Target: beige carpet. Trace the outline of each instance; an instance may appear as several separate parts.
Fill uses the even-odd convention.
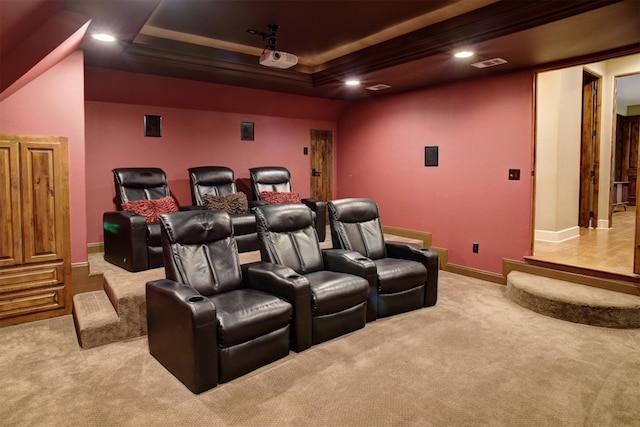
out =
[[[571,323],[541,315],[519,306],[504,297],[504,287],[442,271],[438,305],[370,323],[364,329],[285,358],[269,366],[195,396],[148,354],[146,337],[85,350],[79,349],[71,316],[0,329],[0,424],[4,426],[176,426],[181,425],[310,426],[623,426],[640,425],[640,329],[619,330]]]

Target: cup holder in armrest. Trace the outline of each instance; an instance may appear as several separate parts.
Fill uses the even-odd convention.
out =
[[[192,296],[187,298],[187,302],[194,303],[200,302],[204,300],[205,299],[203,296],[197,295],[196,296]]]
[[[295,280],[301,278],[301,276],[297,274],[292,274],[285,276],[285,278],[291,280]]]
[[[357,261],[364,262],[369,261],[369,258],[361,257],[360,257],[356,259]]]

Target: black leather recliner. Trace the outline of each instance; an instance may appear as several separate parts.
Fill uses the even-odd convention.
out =
[[[321,251],[314,226],[312,210],[301,204],[257,206],[255,210],[262,263],[245,266],[251,285],[283,297],[293,305],[294,313],[292,324],[292,349],[298,352],[317,344],[364,327],[366,320],[366,303],[371,285],[375,283],[375,266],[372,261],[353,251],[328,249]]]
[[[367,321],[420,308],[424,306],[432,306],[436,304],[439,266],[438,255],[434,250],[418,248],[408,244],[393,242],[385,242],[377,205],[373,200],[362,198],[350,198],[328,202],[331,234],[333,247],[356,251],[376,262],[377,286],[369,295]]]
[[[227,212],[216,210],[194,210],[183,212],[160,215],[166,279],[146,282],[148,338],[150,353],[194,393],[199,393],[231,380],[285,356],[289,353],[289,325],[292,315],[292,305],[273,295],[251,288],[243,276],[239,262],[236,242],[232,235],[232,222]]]
[[[205,206],[204,195],[222,196],[229,196],[238,193],[233,170],[227,167],[221,166],[204,166],[188,168],[191,186],[192,205]],[[251,209],[248,213],[242,214],[230,214],[234,231],[234,236],[236,240],[239,252],[245,252],[258,250],[258,245],[255,221],[255,217]],[[247,203],[250,210],[253,206],[254,202],[252,201]]]
[[[261,193],[265,191],[273,192],[288,193],[292,192],[291,175],[288,169],[281,167],[272,166],[270,167],[262,167],[250,168],[250,178],[253,195],[256,200],[262,200]],[[326,238],[326,202],[317,200],[312,198],[302,198],[301,202],[310,208],[315,214],[315,225],[317,232],[319,241],[324,242]]]
[[[113,170],[116,198],[115,196],[116,211],[103,213],[104,249],[104,257],[106,261],[132,272],[162,267],[163,263],[160,226],[159,222],[147,223],[144,216],[128,211],[123,211],[123,203],[145,200],[159,200],[171,195],[164,170],[157,168],[118,168]]]

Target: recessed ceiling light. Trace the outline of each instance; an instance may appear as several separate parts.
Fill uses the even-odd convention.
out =
[[[97,40],[105,42],[112,42],[116,40],[115,37],[112,36],[108,34],[102,33],[95,33],[97,34],[93,34],[92,37]]]
[[[474,55],[474,53],[470,51],[460,51],[458,52],[457,52],[453,55],[457,58],[468,58]]]
[[[345,81],[345,83],[348,86],[356,86],[360,85],[360,81],[356,79],[352,79]]]

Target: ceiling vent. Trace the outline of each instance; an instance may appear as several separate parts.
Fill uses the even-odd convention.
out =
[[[501,58],[494,58],[492,59],[491,59],[479,62],[473,63],[471,65],[477,68],[486,68],[495,66],[507,63],[507,61]]]
[[[374,85],[366,87],[367,90],[373,91],[377,91],[387,89],[391,87],[390,85],[384,84],[378,84]]]

